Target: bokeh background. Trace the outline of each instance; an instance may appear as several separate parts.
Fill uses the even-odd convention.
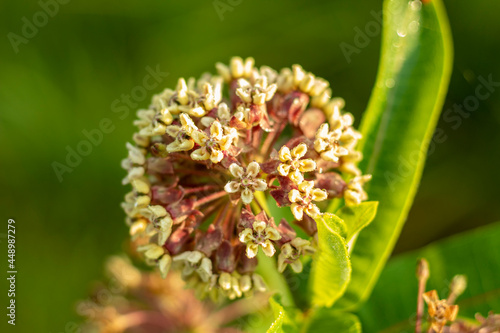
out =
[[[340,46],[343,42],[355,47],[356,28],[364,31],[368,22],[377,22],[372,13],[381,11],[382,1],[308,1],[220,0],[216,9],[213,1],[161,1],[157,0],[108,2],[72,0],[58,6],[57,13],[43,24],[42,6],[36,1],[0,1],[0,152],[0,206],[2,214],[0,229],[1,253],[6,253],[6,225],[8,217],[17,220],[17,332],[68,332],[68,323],[79,320],[73,309],[77,300],[86,298],[92,281],[102,278],[103,259],[124,249],[127,232],[119,205],[126,190],[120,183],[124,174],[119,161],[126,155],[125,142],[131,140],[133,114],[138,107],[146,107],[152,94],[168,86],[174,87],[178,76],[197,76],[206,71],[214,72],[215,61],[227,62],[232,55],[253,56],[258,66],[265,64],[278,69],[296,63],[330,81],[335,95],[346,99],[346,108],[356,116],[358,124],[369,97],[376,73],[380,47],[380,33],[368,38],[368,44],[346,58]],[[455,233],[500,220],[499,196],[500,87],[495,87],[488,98],[481,101],[476,109],[462,114],[460,123],[441,117],[439,126],[447,138],[431,150],[416,200],[395,251],[401,253]],[[455,44],[454,69],[444,111],[460,104],[474,94],[482,76],[500,82],[499,3],[489,0],[465,1],[445,0]],[[102,143],[92,146],[92,152],[59,180],[53,168],[53,162],[66,163],[67,147],[74,149],[85,138],[83,131],[96,129],[104,118],[110,119],[114,129],[103,135]],[[142,84],[148,66],[168,73],[158,88],[147,92],[147,97],[133,100],[137,107],[127,107],[129,114],[123,119],[112,108],[113,102]],[[21,36],[25,18],[32,23],[34,14],[40,25],[37,32],[15,47],[9,42],[9,32]],[[7,265],[6,254],[1,260],[3,272]],[[6,283],[2,282],[2,301],[5,297]],[[6,324],[3,318],[0,327]]]

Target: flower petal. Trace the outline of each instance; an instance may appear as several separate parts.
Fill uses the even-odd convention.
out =
[[[162,278],[164,278],[165,279],[167,275],[170,268],[171,264],[172,261],[170,256],[166,254],[161,257],[162,258],[158,261],[158,265]]]
[[[254,240],[253,234],[253,230],[249,228],[245,228],[239,235],[239,238],[240,242],[244,243],[248,243],[253,240]]]
[[[240,190],[240,183],[235,181],[230,181],[224,186],[224,190],[229,193],[234,193]]]
[[[301,199],[301,195],[299,191],[297,189],[293,189],[289,192],[288,197],[288,198],[293,204]]]
[[[207,282],[210,278],[212,275],[212,261],[205,257],[202,260],[200,265],[198,269],[196,270],[198,274],[203,282]]]
[[[208,136],[203,132],[198,130],[199,131],[192,131],[191,134],[190,134],[195,143],[196,143],[201,146],[204,146],[207,140],[208,140]]]
[[[298,186],[300,191],[308,194],[312,190],[314,186],[314,182],[312,181],[304,181]]]
[[[222,137],[218,143],[219,143],[220,150],[225,151],[229,149],[233,141],[234,137],[230,135],[226,135]]]
[[[299,159],[303,157],[304,157],[307,152],[307,147],[305,143],[302,143],[292,149],[291,154],[294,159]]]
[[[302,221],[303,217],[304,208],[296,203],[294,203],[291,205],[291,209],[292,213],[296,219],[300,221],[301,219]]]
[[[244,175],[244,169],[236,163],[232,163],[229,167],[229,170],[231,174],[235,177],[240,178]]]
[[[147,259],[157,259],[164,254],[164,250],[162,247],[155,244],[150,244],[152,245],[144,254]]]
[[[193,130],[197,129],[197,128],[193,121],[189,116],[188,114],[183,113],[179,116],[181,123],[183,131],[184,129],[189,135]]]
[[[283,146],[279,151],[279,157],[280,161],[284,162],[291,161],[291,155],[290,150],[287,146]]]
[[[321,189],[315,188],[317,189],[313,189],[312,192],[311,196],[313,201],[321,201],[326,200],[328,195],[327,192]]]
[[[215,138],[219,140],[222,138],[223,134],[223,130],[221,125],[219,121],[214,121],[211,126],[210,129],[210,131],[211,137]]]
[[[253,200],[254,196],[252,191],[250,189],[246,188],[242,191],[241,196],[241,198],[244,204],[250,204]]]
[[[279,165],[277,169],[278,173],[282,176],[287,176],[289,173],[291,166],[288,164],[283,164],[283,163]]]
[[[298,259],[294,261],[290,264],[290,266],[295,273],[299,273],[302,272],[303,268],[302,262]]]
[[[205,115],[206,113],[206,112],[202,107],[198,106],[198,107],[193,108],[188,111],[189,114],[196,117],[201,117]]]
[[[279,272],[281,273],[285,270],[287,263],[285,261],[286,259],[282,252],[281,252],[278,257],[278,263],[277,267]]]
[[[314,143],[315,150],[319,153],[323,152],[328,146],[328,142],[323,139],[319,138],[315,140]]]
[[[255,181],[254,179],[254,184],[253,189],[256,191],[265,191],[267,188],[267,182],[262,179],[256,179]]]
[[[248,243],[246,249],[246,256],[251,259],[252,258],[256,257],[256,256],[258,252],[258,245],[254,243]]]
[[[309,204],[304,210],[307,215],[314,219],[316,216],[320,214],[320,211],[318,207],[314,204]]]
[[[335,151],[332,149],[325,151],[320,154],[321,158],[327,161],[338,162],[339,159],[337,155],[336,157]]]
[[[192,152],[191,155],[190,155],[193,160],[208,160],[210,157],[210,155],[205,147],[202,147]]]
[[[329,130],[329,125],[326,123],[325,123],[321,125],[317,131],[316,136],[316,138],[325,139],[327,139]]]
[[[266,240],[263,244],[261,244],[263,252],[264,252],[266,256],[271,257],[273,256],[276,251],[273,245],[270,240]]]
[[[290,179],[296,184],[300,184],[303,182],[304,178],[304,177],[300,171],[301,170],[295,170],[289,174]]]
[[[212,150],[212,152],[210,156],[210,161],[211,159],[212,163],[218,163],[224,158],[224,154],[220,151],[216,150]]]
[[[260,165],[256,162],[255,161],[250,163],[249,164],[246,171],[246,175],[249,177],[253,178],[257,177],[257,176],[260,171]]]
[[[275,228],[271,227],[267,227],[265,230],[265,234],[267,239],[276,241],[277,240],[281,239],[281,235],[279,233]]]
[[[315,170],[316,168],[316,162],[311,159],[300,160],[300,165],[299,170],[302,172],[311,172]]]
[[[261,234],[265,230],[267,226],[266,222],[262,221],[255,221],[252,226],[254,230],[255,231],[259,234]]]

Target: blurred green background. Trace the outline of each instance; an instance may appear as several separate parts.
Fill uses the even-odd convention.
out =
[[[214,71],[215,61],[227,62],[232,55],[253,56],[259,66],[265,64],[278,69],[296,63],[330,81],[335,95],[345,98],[348,110],[359,119],[367,103],[376,74],[381,34],[371,37],[347,59],[341,49],[341,42],[356,47],[356,28],[364,31],[367,23],[376,24],[373,13],[381,10],[382,1],[325,1],[321,2],[244,0],[218,1],[230,7],[215,9],[213,1],[162,1],[156,0],[111,2],[74,0],[58,6],[58,12],[44,24],[41,4],[33,1],[1,1],[0,8],[2,42],[0,52],[0,140],[1,144],[0,203],[3,222],[0,226],[1,247],[6,254],[5,238],[7,218],[15,218],[17,228],[17,332],[70,332],[69,322],[78,320],[74,312],[75,302],[87,296],[91,282],[101,277],[103,261],[109,254],[122,252],[127,233],[119,204],[126,190],[120,183],[124,174],[119,161],[126,155],[125,142],[131,140],[135,107],[126,107],[131,112],[123,119],[112,110],[112,103],[143,84],[147,66],[169,73],[156,89],[135,100],[139,107],[146,107],[152,94],[176,83],[178,76],[197,76],[206,71]],[[441,118],[438,126],[446,138],[432,148],[416,200],[395,251],[398,253],[417,248],[436,239],[500,219],[499,199],[500,87],[495,87],[488,98],[480,101],[478,107],[461,115],[449,112],[449,118]],[[482,77],[500,81],[499,2],[484,0],[461,2],[447,0],[446,5],[454,38],[455,50],[454,71],[444,109],[470,102]],[[82,131],[96,129],[103,118],[111,119],[114,130],[103,135],[102,143],[92,147],[92,152],[59,181],[52,166],[53,161],[65,164],[67,146],[75,149],[85,137]],[[31,23],[34,15],[40,26],[37,32],[14,47],[11,42],[14,33],[22,38],[23,16]],[[2,300],[6,299],[6,283],[2,282]],[[7,264],[5,253],[1,267],[5,273]]]

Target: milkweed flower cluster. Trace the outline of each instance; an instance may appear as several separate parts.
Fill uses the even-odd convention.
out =
[[[330,198],[344,199],[347,205],[353,206],[368,198],[362,187],[371,177],[362,174],[356,165],[363,157],[355,147],[361,136],[353,127],[353,115],[342,111],[345,102],[339,98],[333,98],[328,82],[305,71],[298,65],[277,71],[265,66],[256,69],[253,58],[242,59],[235,56],[228,65],[216,64],[218,75],[205,74],[199,79],[179,79],[175,90],[167,89],[154,97],[148,110],[138,110],[133,144],[127,143],[128,155],[122,165],[128,172],[123,184],[131,183],[132,191],[126,195],[123,205],[132,237],[147,262],[158,267],[164,277],[171,268],[180,271],[183,278],[201,296],[237,298],[266,288],[263,278],[256,273],[258,251],[270,257],[277,255],[278,270],[282,271],[289,265],[296,273],[302,270],[301,256],[313,254],[315,250],[314,237],[317,231],[315,218],[324,211]],[[275,221],[267,209],[268,204],[292,211],[293,220]],[[301,228],[302,239],[296,235]]]

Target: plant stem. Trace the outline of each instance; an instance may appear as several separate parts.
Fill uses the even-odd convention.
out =
[[[219,191],[221,192],[216,192],[209,195],[199,200],[194,203],[194,208],[198,207],[202,205],[217,199],[224,196],[228,194],[226,191]]]
[[[424,259],[420,259],[417,265],[418,290],[417,303],[417,315],[415,327],[415,333],[421,333],[422,329],[422,321],[424,310],[424,304],[423,295],[425,291],[427,281],[429,277],[429,270],[427,261]]]
[[[293,298],[291,292],[287,283],[283,275],[278,272],[276,265],[275,260],[264,255],[262,251],[259,251],[258,256],[259,264],[257,268],[257,272],[261,275],[268,284],[271,290],[274,290],[281,294],[282,300],[283,305],[288,306],[295,306]],[[270,211],[264,196],[263,192],[255,192],[255,199],[258,204],[266,213],[270,218],[271,216]]]
[[[258,256],[259,265],[257,267],[257,273],[262,276],[270,288],[270,290],[278,292],[282,298],[282,302],[284,306],[295,306],[293,298],[291,292],[287,283],[283,275],[278,272],[275,261],[268,257],[261,251],[259,251]]]

